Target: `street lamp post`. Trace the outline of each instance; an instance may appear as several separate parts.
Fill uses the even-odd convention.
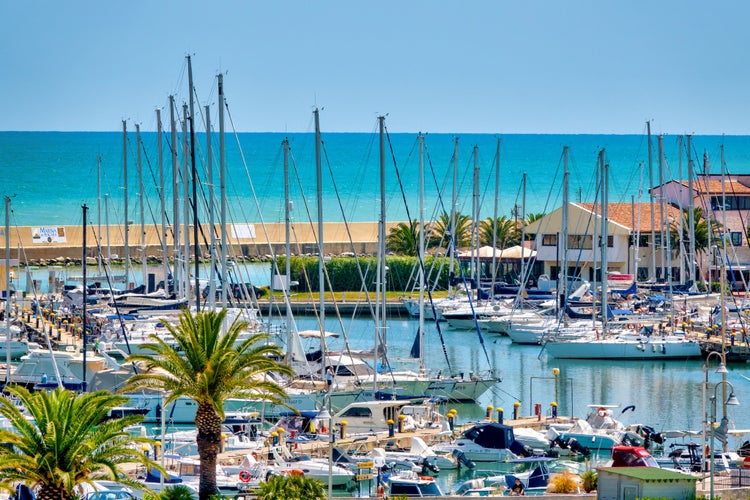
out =
[[[714,395],[711,399],[712,403],[711,434],[709,461],[710,491],[709,498],[714,499],[714,493],[714,438],[716,434],[715,424],[716,416],[716,407],[717,391],[720,385],[721,387],[729,386],[731,390],[730,394],[724,405],[739,405],[739,402],[734,393],[734,388],[732,384],[726,380],[722,380],[715,385],[714,390]],[[728,420],[725,414],[722,419],[720,426],[725,440],[728,424]]]
[[[332,416],[328,408],[324,408],[318,415],[318,419],[322,421],[328,421],[328,429],[329,437],[327,450],[328,470],[328,500],[332,499],[332,470],[333,466],[332,451],[332,442],[333,430],[331,429],[332,423]]]
[[[726,380],[726,375],[728,372],[726,368],[725,357],[722,352],[713,351],[708,354],[705,360],[703,367],[704,377],[704,383],[702,387],[702,392],[703,410],[704,416],[702,426],[703,448],[702,447],[703,459],[702,471],[706,472],[708,464],[706,455],[706,451],[708,447],[708,438],[707,431],[709,419],[707,404],[707,393],[709,386],[708,372],[709,370],[709,361],[712,356],[718,356],[720,361],[719,367],[714,372],[722,374],[722,380]]]

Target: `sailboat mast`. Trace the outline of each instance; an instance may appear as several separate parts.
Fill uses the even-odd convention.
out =
[[[189,232],[190,224],[190,207],[188,167],[188,159],[189,155],[188,144],[188,128],[187,124],[188,116],[187,105],[183,103],[182,138],[182,149],[183,153],[182,164],[182,180],[183,196],[182,200],[183,220],[183,246],[181,255],[182,259],[181,264],[183,266],[182,277],[185,296],[189,301],[191,300],[190,271],[190,236]],[[200,293],[196,289],[195,294]]]
[[[459,138],[456,136],[454,145],[453,162],[452,197],[451,202],[450,225],[450,238],[448,244],[450,249],[449,270],[449,277],[448,296],[453,299],[453,281],[455,269],[456,249],[458,244],[456,240],[457,210],[456,211],[457,197],[458,153]]]
[[[683,198],[684,194],[683,189],[684,188],[682,175],[683,153],[683,136],[679,135],[677,138],[678,148],[678,177],[679,181],[678,194],[678,208],[679,212],[678,223],[678,228],[679,234],[678,241],[680,258],[679,259],[679,272],[680,282],[684,284],[685,278],[684,242],[684,211]]]
[[[379,136],[379,169],[380,191],[380,218],[378,228],[378,253],[376,306],[376,323],[378,326],[376,333],[376,359],[381,359],[382,365],[385,369],[386,338],[385,295],[386,288],[385,243],[386,208],[385,197],[385,163],[384,116],[378,116]],[[377,392],[377,377],[374,377],[373,385],[374,383],[373,393]]]
[[[601,291],[602,313],[602,327],[605,335],[608,329],[608,300],[607,293],[608,243],[608,174],[609,166],[605,161],[605,151],[603,148],[600,153],[600,162],[602,170],[602,206],[601,211],[602,215],[601,238]]]
[[[83,299],[82,304],[82,314],[81,318],[82,324],[82,350],[83,358],[82,381],[82,392],[87,392],[87,386],[86,374],[87,370],[87,303],[88,301],[87,294],[87,213],[88,208],[85,203],[82,207],[82,228],[83,232],[82,241],[82,282],[83,286],[82,295]]]
[[[144,197],[145,199],[142,168],[141,142],[140,131],[140,125],[135,123],[136,131],[137,159],[137,171],[139,186],[139,203],[140,223],[141,239],[140,237],[141,246],[142,283],[147,284],[147,270],[145,220]]]
[[[228,284],[227,275],[227,240],[226,217],[226,174],[225,151],[224,109],[223,73],[217,76],[218,83],[219,133],[220,155],[219,157],[220,171],[220,214],[221,236],[221,298],[222,308],[227,308],[227,303]]]
[[[102,236],[101,227],[101,208],[102,210],[101,201],[101,155],[97,155],[97,248],[99,249],[97,252],[97,271],[100,276],[102,273],[102,257],[100,249],[101,249]]]
[[[167,246],[166,208],[165,201],[165,180],[163,156],[163,148],[161,110],[156,108],[157,128],[157,141],[159,172],[159,182],[161,221],[161,242],[162,252],[163,280],[165,291],[168,291],[168,284],[169,266]]]
[[[494,195],[493,218],[492,224],[493,236],[492,243],[493,251],[492,255],[491,296],[494,301],[495,286],[497,273],[497,258],[496,254],[497,248],[497,235],[499,191],[500,160],[501,142],[501,138],[498,137],[496,151],[495,176],[495,188]]]
[[[325,334],[326,330],[325,321],[325,262],[323,221],[322,183],[321,138],[319,116],[319,111],[317,107],[314,110],[315,134],[315,153],[317,204],[319,257],[318,266],[320,321],[319,319],[321,350],[322,371],[324,375],[328,365],[328,357]]]
[[[188,75],[189,97],[190,154],[191,164],[192,192],[193,237],[194,245],[195,301],[196,307],[196,311],[200,313],[200,301],[201,293],[199,281],[200,252],[199,239],[197,184],[198,180],[195,153],[195,132],[193,84],[191,57],[187,55]]]
[[[526,197],[527,175],[525,171],[522,175],[522,203],[521,226],[521,256],[520,269],[521,271],[520,276],[521,288],[525,287],[526,270],[525,265],[525,240],[526,214],[525,210],[526,204]]]
[[[651,126],[650,121],[647,121],[647,138],[649,178],[650,211],[651,219],[651,236],[650,240],[651,252],[651,266],[649,272],[649,279],[655,281],[656,281],[656,243],[654,222],[655,220],[654,193],[653,189],[654,185],[653,166],[652,151]]]
[[[289,306],[289,297],[291,278],[291,232],[290,228],[291,224],[291,208],[289,180],[289,142],[287,137],[282,141],[283,153],[284,189],[285,221],[285,280],[283,292],[285,296],[286,311],[287,345],[291,351],[292,339],[292,312]],[[292,356],[289,356],[290,361]]]
[[[424,195],[424,136],[420,133],[418,137],[419,147],[419,241],[419,253],[418,257],[419,269],[418,273],[420,282],[419,293],[419,373],[421,375],[425,374],[424,349],[424,321],[425,279],[424,273],[425,265],[425,218]]]
[[[11,342],[10,315],[11,311],[10,288],[10,197],[4,196],[5,204],[5,271],[6,293],[5,309],[6,335],[6,379],[5,384],[7,388],[10,381],[11,365]]]
[[[213,172],[212,159],[211,136],[210,105],[205,105],[206,123],[206,163],[208,183],[209,203],[209,220],[208,227],[210,232],[209,261],[210,266],[209,275],[209,287],[208,306],[210,310],[215,309],[216,273],[216,261],[215,256],[216,234],[214,224],[214,193]]]
[[[480,203],[479,180],[478,146],[473,146],[473,193],[472,226],[472,245],[475,255],[472,259],[472,264],[474,268],[474,276],[477,293],[477,301],[480,297],[480,291],[481,273],[479,257],[479,211]]]
[[[694,174],[693,169],[691,135],[687,135],[688,176],[689,207],[688,218],[689,250],[689,267],[690,279],[695,285],[696,279],[695,256],[695,240],[694,233],[695,229],[694,208],[694,193],[693,178]]]
[[[124,251],[125,277],[126,289],[128,289],[129,277],[129,228],[128,191],[128,180],[127,157],[127,130],[126,121],[122,120],[123,134],[123,178],[124,200]]]
[[[661,276],[666,283],[667,277],[667,270],[665,260],[667,258],[666,243],[666,239],[668,235],[665,210],[664,181],[664,158],[663,135],[658,135],[657,138],[659,175],[659,219],[661,224],[660,233],[661,238],[660,253],[661,267],[662,271]]]
[[[182,279],[180,253],[180,226],[179,173],[177,131],[174,96],[169,95],[170,111],[171,151],[171,183],[172,197],[173,255],[173,287],[178,297],[184,297],[182,286]]]
[[[109,202],[109,198],[108,194],[104,194],[105,216],[105,225],[106,237],[107,253],[107,257],[108,263],[111,259],[110,233],[109,224],[109,208],[108,210]]]
[[[569,191],[569,172],[568,168],[569,154],[569,147],[564,145],[563,152],[563,163],[564,167],[563,180],[562,209],[561,240],[562,250],[561,259],[560,282],[558,282],[558,295],[560,296],[558,300],[559,306],[563,312],[567,295],[568,281],[567,277],[568,267],[567,257],[568,245]]]

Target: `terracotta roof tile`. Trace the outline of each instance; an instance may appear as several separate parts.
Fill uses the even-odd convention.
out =
[[[652,227],[651,218],[651,209],[649,203],[610,203],[608,209],[609,219],[614,222],[632,230],[636,229],[642,232],[650,231]],[[654,208],[654,228],[658,229],[662,227],[663,223],[660,217],[660,209],[657,204]],[[678,219],[680,213],[679,209],[667,204],[666,209],[666,216],[674,219]],[[593,211],[593,204],[589,203],[580,203],[578,205],[589,211]],[[596,213],[601,214],[601,207],[597,205]],[[633,228],[633,221],[635,221],[635,226],[641,226]]]

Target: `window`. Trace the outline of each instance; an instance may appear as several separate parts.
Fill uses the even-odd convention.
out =
[[[614,244],[614,239],[613,235],[608,235],[607,242],[607,247],[612,248],[613,248]]]
[[[342,417],[371,417],[372,415],[371,410],[366,407],[352,407],[343,414]]]
[[[592,236],[588,235],[569,235],[568,240],[568,249],[592,249]]]
[[[738,247],[742,245],[742,233],[740,232],[734,232],[734,231],[730,233],[731,242],[732,246],[737,247]]]
[[[638,246],[641,248],[645,248],[649,247],[649,237],[647,236],[642,235],[638,237]]]
[[[557,234],[544,234],[542,238],[542,245],[545,246],[557,246]]]

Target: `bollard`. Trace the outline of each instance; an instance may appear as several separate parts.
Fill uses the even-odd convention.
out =
[[[455,426],[454,421],[455,414],[451,411],[449,411],[446,416],[447,416],[448,420],[449,427],[451,431],[453,431]]]
[[[488,405],[486,408],[486,420],[491,421],[492,421],[492,413],[494,408],[493,405]]]
[[[500,407],[496,409],[498,415],[497,419],[498,423],[502,425],[504,420],[503,414],[504,416],[503,408]]]
[[[390,418],[387,422],[388,426],[388,437],[392,437],[391,438],[395,436],[394,425],[394,421],[391,419]]]
[[[557,403],[553,401],[552,403],[551,401],[552,418],[555,419],[557,418],[558,407]]]
[[[295,430],[291,430],[290,433],[290,440],[293,441],[294,441],[294,449],[298,449],[298,443],[296,439],[297,431]]]
[[[734,346],[735,344],[736,333],[734,330],[731,335],[731,346]]]
[[[541,421],[542,412],[541,409],[541,403],[534,403],[534,415],[537,416],[538,421]]]
[[[521,403],[517,401],[517,402],[514,403],[514,409],[513,418],[514,420],[518,420],[519,415],[519,411],[521,404]]]
[[[278,432],[275,432],[275,431],[271,433],[272,440],[272,444],[273,446],[277,446],[279,443],[279,436]]]
[[[398,431],[399,433],[403,433],[404,431],[404,422],[406,418],[406,416],[404,415],[399,415],[398,418]]]
[[[226,433],[222,433],[221,432],[219,453],[223,453],[225,450],[225,445],[226,437],[227,437]]]
[[[280,427],[277,429],[278,435],[278,444],[281,446],[283,446],[283,434],[285,431],[286,430],[282,427]]]
[[[345,420],[342,420],[340,423],[340,437],[341,439],[345,439],[346,437],[346,428],[348,424],[349,423]]]

